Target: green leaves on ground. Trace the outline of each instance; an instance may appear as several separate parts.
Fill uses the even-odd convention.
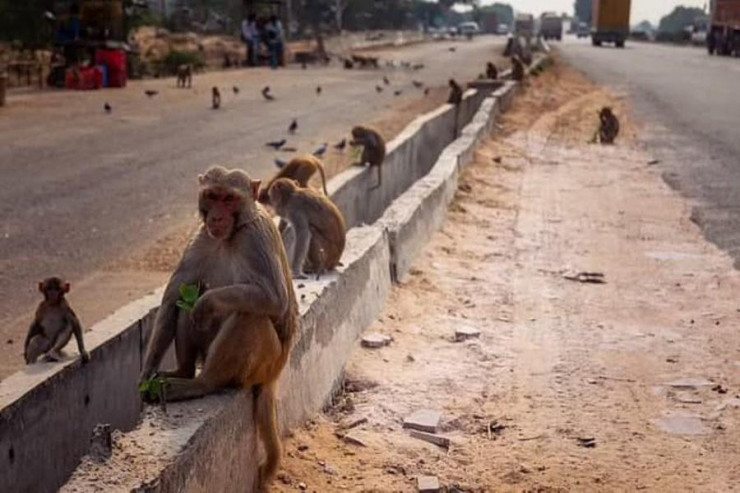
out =
[[[176,306],[181,309],[188,311],[192,311],[196,302],[200,296],[200,284],[181,284],[179,288],[180,298],[176,302]]]
[[[155,376],[143,382],[139,386],[139,391],[144,399],[149,402],[154,402],[161,401],[163,397],[165,383],[165,379]]]

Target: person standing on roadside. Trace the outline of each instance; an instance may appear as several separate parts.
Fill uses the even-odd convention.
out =
[[[260,43],[260,35],[257,26],[255,14],[249,14],[247,18],[242,22],[241,31],[242,37],[247,47],[247,64],[251,66],[258,66],[258,58]]]
[[[284,51],[284,33],[282,24],[276,15],[272,15],[269,20],[265,28],[270,54],[271,67],[275,69],[278,65],[282,66],[284,63],[283,57]]]

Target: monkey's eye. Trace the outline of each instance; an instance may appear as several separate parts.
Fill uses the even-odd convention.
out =
[[[235,199],[234,195],[232,194],[226,194],[223,200],[226,202],[233,202]]]
[[[209,200],[214,200],[212,201],[218,200],[218,194],[212,191],[210,191],[206,193],[206,198]]]

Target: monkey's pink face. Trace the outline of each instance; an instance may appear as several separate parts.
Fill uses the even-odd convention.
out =
[[[234,192],[230,191],[208,189],[201,192],[200,205],[200,209],[207,231],[212,238],[223,240],[228,239],[233,233],[238,215],[242,208],[242,197]]]

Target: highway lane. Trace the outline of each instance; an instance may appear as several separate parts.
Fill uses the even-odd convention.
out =
[[[712,57],[702,48],[628,42],[626,49],[592,47],[589,42],[568,38],[563,44],[556,44],[567,60],[582,70],[595,81],[627,94],[638,119],[645,124],[642,140],[656,158],[667,182],[695,201],[692,217],[702,229],[706,237],[733,256],[736,266],[740,265],[740,60],[727,57]]]

